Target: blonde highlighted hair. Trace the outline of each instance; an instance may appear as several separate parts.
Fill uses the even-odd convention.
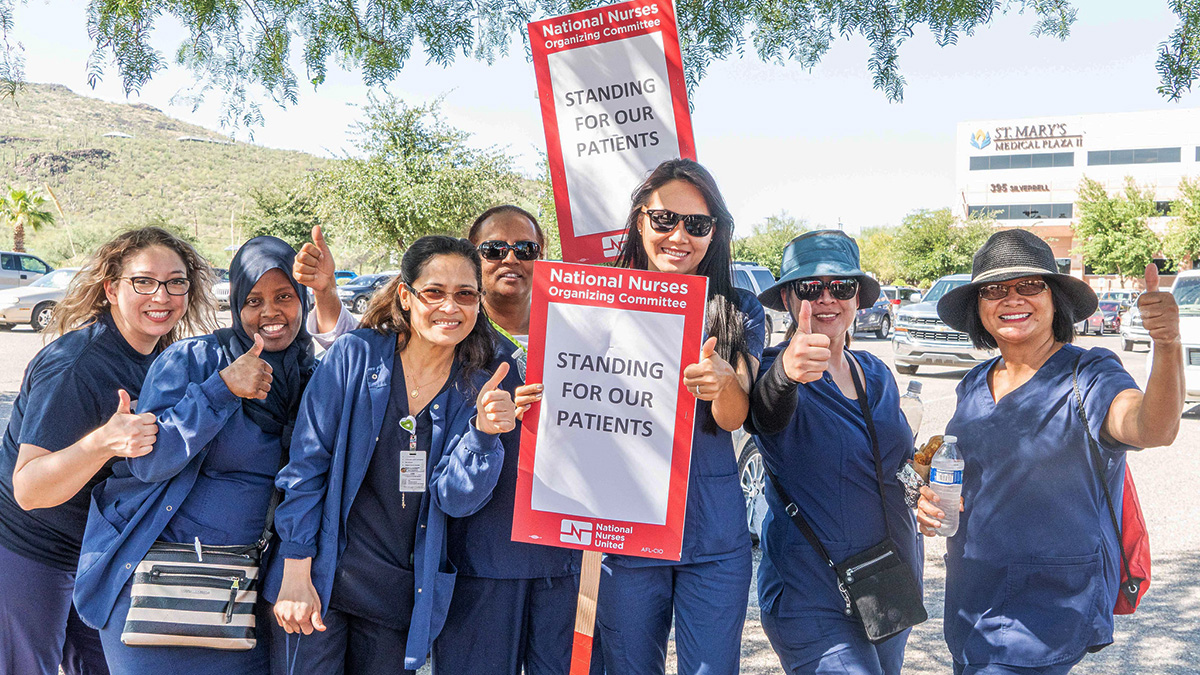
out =
[[[209,264],[189,243],[161,228],[152,226],[123,232],[102,245],[70,283],[64,297],[56,306],[45,335],[57,336],[90,325],[111,307],[105,292],[104,281],[117,282],[123,274],[125,264],[140,251],[155,246],[161,246],[176,253],[184,263],[187,277],[191,282],[184,315],[168,334],[159,339],[159,350],[184,337],[209,333],[216,329],[215,302],[211,288],[213,276]]]

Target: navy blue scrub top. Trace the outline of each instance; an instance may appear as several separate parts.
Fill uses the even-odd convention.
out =
[[[606,564],[615,564],[627,567],[641,567],[696,563],[727,559],[748,551],[751,545],[743,495],[738,474],[731,433],[718,427],[713,433],[705,429],[712,418],[711,403],[699,401],[696,408],[681,560],[677,563],[673,561],[620,555],[605,555]],[[737,310],[741,313],[747,351],[756,360],[761,360],[765,341],[764,310],[754,294],[742,289],[736,289]]]
[[[764,461],[800,509],[836,564],[881,542],[888,533],[880,500],[870,440],[859,401],[846,397],[827,373],[821,380],[795,386],[798,403],[789,424],[779,433],[760,436],[749,422]],[[758,572],[761,611],[780,617],[818,616],[832,612],[841,616],[845,606],[833,572],[785,512],[782,501],[769,481],[765,487],[769,510],[763,522],[760,544],[763,555]],[[894,475],[913,454],[912,431],[900,410],[898,387],[888,366],[868,352],[852,352],[864,372],[864,385],[877,433],[882,466],[890,534],[902,558],[910,565],[920,581],[923,552],[911,510],[906,507],[903,489]],[[787,344],[765,350],[760,373],[766,373]]]
[[[0,545],[24,557],[64,571],[76,571],[92,488],[107,478],[116,459],[109,461],[73,498],[56,507],[26,511],[17,504],[13,495],[12,478],[21,443],[32,444],[53,452],[67,448],[103,424],[117,411],[119,389],[124,389],[135,400],[156,354],[144,355],[129,345],[115,326],[109,313],[105,311],[93,324],[67,333],[42,349],[29,364],[11,414],[0,452]]]
[[[965,505],[957,534],[948,540],[945,621],[946,640],[956,661],[971,664],[999,663],[1032,668],[1068,662],[1081,657],[1087,648],[1112,643],[1113,614],[1119,576],[1118,544],[1072,392],[1072,370],[1079,361],[1079,383],[1092,434],[1100,443],[1108,485],[1120,514],[1127,446],[1103,442],[1101,432],[1111,403],[1120,392],[1138,387],[1111,350],[1064,345],[1028,381],[995,403],[987,379],[999,357],[976,367],[957,385],[958,405],[946,432],[957,436],[965,463],[963,492]]]
[[[420,510],[425,493],[410,492],[402,495],[399,489],[400,452],[409,450],[411,433],[400,427],[401,420],[409,415],[408,396],[401,360],[397,354],[394,361],[391,391],[380,434],[362,484],[354,498],[346,523],[347,545],[339,561],[329,606],[353,615],[373,620],[396,630],[407,631],[412,612],[399,610],[413,606],[413,554]],[[426,482],[432,469],[427,459],[432,442],[432,421],[427,404],[416,416],[417,450],[426,455]],[[457,364],[442,389],[456,378]]]

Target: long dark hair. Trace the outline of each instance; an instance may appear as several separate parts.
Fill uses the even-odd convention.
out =
[[[402,307],[398,292],[401,284],[412,286],[421,275],[429,261],[435,256],[444,255],[460,256],[471,263],[478,288],[482,291],[481,263],[477,250],[468,240],[438,235],[418,238],[404,253],[401,263],[401,273],[373,296],[360,325],[384,334],[398,335],[396,352],[402,351],[411,337],[410,313]],[[488,326],[489,321],[482,303],[480,303],[476,320],[471,332],[455,347],[455,356],[460,364],[462,381],[469,382],[471,375],[488,367],[494,354]]]
[[[740,355],[749,366],[750,360],[743,322],[743,314],[739,309],[731,273],[733,220],[713,177],[701,164],[689,159],[675,159],[662,162],[633,193],[623,246],[615,262],[616,267],[644,270],[648,268],[648,260],[638,227],[643,207],[648,203],[652,194],[671,181],[681,180],[701,191],[710,214],[717,218],[711,241],[696,273],[709,279],[705,326],[708,336],[717,338],[716,352],[736,369]]]

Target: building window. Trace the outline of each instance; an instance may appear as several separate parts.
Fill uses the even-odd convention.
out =
[[[1057,269],[1059,274],[1070,274],[1071,266],[1071,259],[1068,257],[1064,258],[1056,258],[1055,261]]]
[[[1124,150],[1105,150],[1088,152],[1088,165],[1114,165],[1156,163],[1177,163],[1181,161],[1181,148],[1175,147],[1173,148],[1148,148]],[[1200,157],[1200,149],[1198,149],[1198,157]]]
[[[1059,153],[1045,153],[979,156],[970,157],[969,170],[973,171],[982,170],[1017,169],[1036,168],[1069,167],[1074,166],[1074,152],[1061,152]]]
[[[986,217],[991,215],[997,220],[1064,219],[1069,219],[1073,217],[1073,204],[1069,203],[1051,204],[1043,203],[1039,204],[985,205],[968,205],[968,213],[970,217]]]
[[[1171,206],[1172,202],[1168,201],[1155,201],[1155,209],[1158,215],[1163,216],[1167,216],[1170,214]]]

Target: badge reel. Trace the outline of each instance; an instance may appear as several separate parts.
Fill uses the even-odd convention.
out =
[[[408,449],[400,452],[399,487],[402,497],[402,508],[406,508],[406,494],[411,492],[416,493],[423,493],[426,489],[427,461],[427,455],[417,449],[416,419],[410,415],[400,421],[399,426],[410,434]]]

